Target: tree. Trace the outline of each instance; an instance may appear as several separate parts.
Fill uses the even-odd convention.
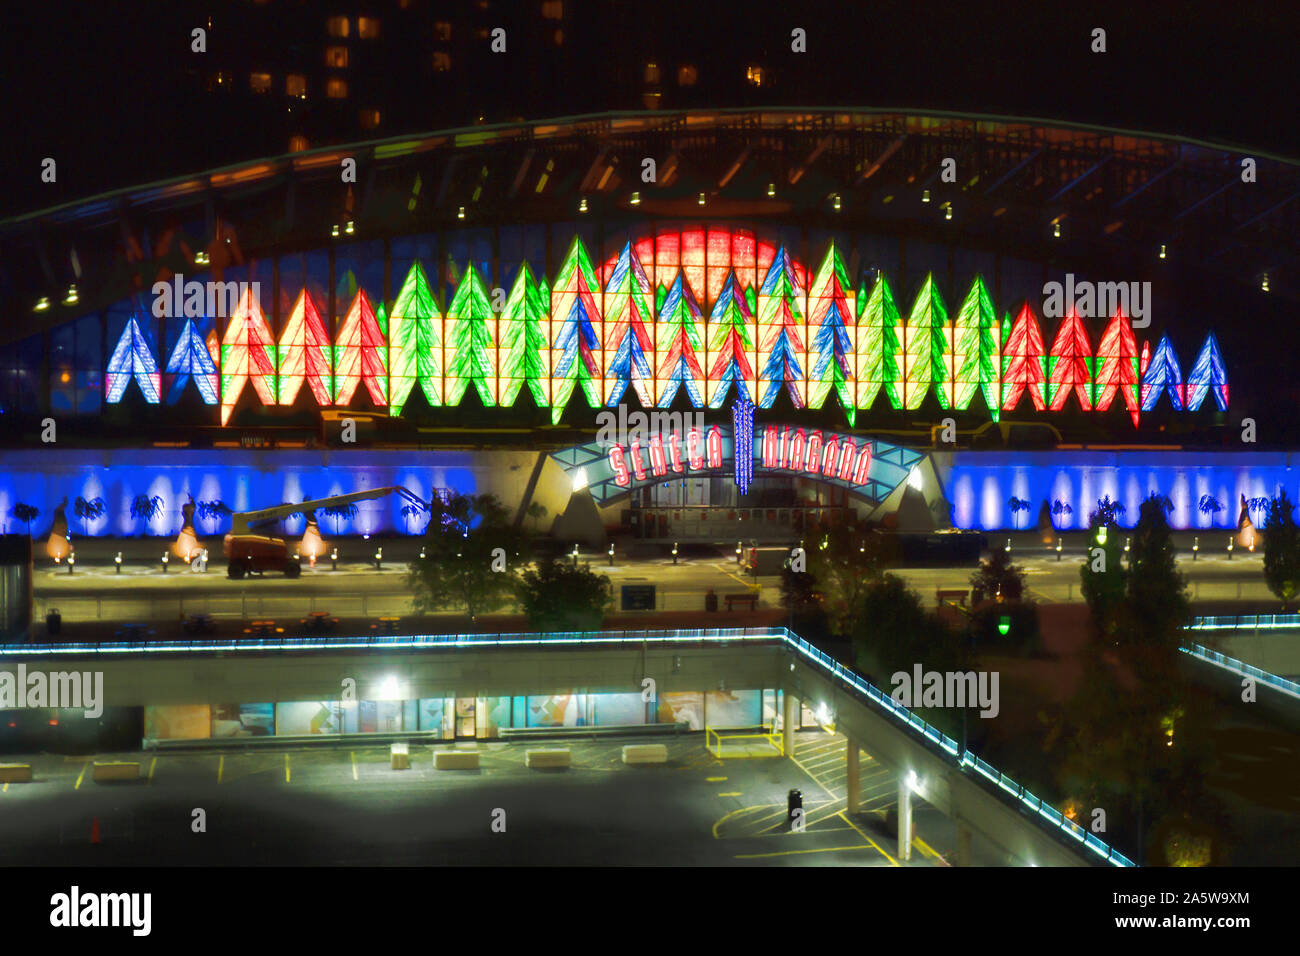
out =
[[[83,529],[89,535],[88,526],[90,521],[98,520],[106,512],[106,502],[100,496],[89,500],[79,496],[74,503],[74,512],[83,522]]]
[[[1030,510],[1032,506],[1030,501],[1013,496],[1008,499],[1008,507],[1013,517],[1013,523],[1016,523],[1015,516],[1022,512],[1026,512]]]
[[[831,630],[842,636],[850,631],[852,619],[866,590],[893,561],[892,540],[851,518],[823,522],[809,527],[803,550],[807,573],[812,576],[817,591],[823,596]]]
[[[351,520],[355,518],[359,510],[357,504],[350,502],[328,506],[323,509],[324,514],[335,519],[335,532],[336,536],[340,533],[339,528],[339,524],[340,520]]]
[[[1268,510],[1263,561],[1265,578],[1271,591],[1282,600],[1284,609],[1300,592],[1300,528],[1294,519],[1294,506],[1283,488],[1279,495],[1271,500]]]
[[[998,598],[1004,601],[1020,601],[1024,591],[1024,570],[1012,564],[1010,556],[1004,549],[994,548],[971,577],[972,587],[981,591],[986,598]]]
[[[147,496],[142,494],[135,496],[131,504],[130,512],[133,519],[143,518],[146,524],[154,519],[163,509],[164,501],[159,495]]]
[[[11,508],[9,513],[11,517],[26,524],[29,536],[30,538],[31,530],[31,522],[35,520],[40,514],[40,509],[32,505],[22,502],[18,502]]]
[[[608,577],[592,572],[588,566],[575,567],[567,561],[549,559],[523,572],[518,587],[520,604],[532,628],[542,632],[598,630],[612,601]]]
[[[538,530],[538,523],[547,516],[548,512],[547,508],[539,502],[533,501],[526,510],[526,514],[533,522],[533,533],[536,534]]]
[[[205,520],[219,520],[233,514],[232,509],[219,499],[197,502],[196,511],[199,517]]]
[[[413,560],[409,566],[408,583],[414,592],[414,603],[417,609],[427,611],[456,606],[465,606],[472,622],[480,614],[498,609],[514,595],[527,539],[524,533],[514,528],[508,511],[494,495],[453,495],[446,502],[436,496],[432,504],[433,514],[424,536],[424,557]]]
[[[1127,572],[1122,563],[1123,552],[1113,512],[1103,508],[1089,516],[1089,531],[1084,560],[1080,570],[1082,594],[1089,608],[1091,629],[1098,639],[1107,644],[1113,643],[1120,626],[1127,584]]]
[[[1166,501],[1156,494],[1142,502],[1137,523],[1133,530],[1127,582],[1127,625],[1121,636],[1121,643],[1133,645],[1147,657],[1147,663],[1154,665],[1161,680],[1174,668],[1185,625],[1190,622],[1191,610],[1183,577],[1177,570],[1172,535],[1167,519]]]

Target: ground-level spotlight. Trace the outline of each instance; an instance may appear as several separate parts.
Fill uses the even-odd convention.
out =
[[[337,571],[338,551],[337,546],[331,550],[331,571]]]
[[[1194,563],[1196,561],[1199,549],[1199,537],[1194,537],[1194,542],[1192,547],[1193,559]]]
[[[1229,562],[1232,558],[1234,547],[1234,543],[1231,535],[1229,538],[1227,545],[1227,555]]]
[[[114,559],[116,573],[120,575],[122,563],[122,552],[118,551]]]
[[[608,549],[609,565],[611,567],[613,567],[614,561],[615,547],[613,543],[611,543]]]
[[[1063,549],[1062,539],[1058,537],[1055,548],[1058,562],[1060,562],[1062,558],[1062,547]]]
[[[374,558],[376,565],[376,570],[382,570],[382,560],[383,558],[382,549],[380,546],[375,553]]]
[[[161,558],[162,569],[162,573],[167,573],[168,568],[169,558],[168,554],[164,552]]]
[[[75,565],[75,552],[69,554],[67,562],[69,575],[73,574]]]

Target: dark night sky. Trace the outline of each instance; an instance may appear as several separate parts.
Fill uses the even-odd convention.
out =
[[[613,109],[640,109],[640,69],[647,56],[698,63],[701,80],[688,99],[665,99],[665,106],[834,105],[925,108],[1044,117],[1165,132],[1300,156],[1295,90],[1300,49],[1300,7],[1212,2],[1114,4],[853,2],[753,0],[739,3],[568,0],[564,50],[539,53],[522,43],[492,64],[498,71],[444,105],[417,88],[406,92],[419,118],[381,132],[390,135],[460,124],[467,109],[482,110],[489,121],[519,114],[528,118]],[[212,12],[244,4],[64,2],[6,4],[0,36],[5,65],[0,82],[5,121],[0,143],[0,216],[284,150],[253,123],[206,123],[187,31]],[[744,65],[753,59],[768,65],[777,83],[760,94],[743,85]],[[354,12],[344,4],[302,4],[304,29],[317,39],[325,12]],[[45,155],[59,159],[59,183],[39,184],[39,163]],[[797,25],[808,30],[808,54],[790,53],[789,31]],[[1090,31],[1098,25],[1107,29],[1109,53],[1089,53]],[[209,49],[243,39],[215,31]]]

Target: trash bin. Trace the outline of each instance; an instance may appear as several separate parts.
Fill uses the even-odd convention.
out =
[[[50,635],[58,635],[61,631],[61,615],[58,609],[51,609],[46,616],[46,621],[47,633]]]
[[[716,612],[718,609],[718,598],[715,591],[711,588],[706,592],[705,599],[705,608],[706,612]]]
[[[798,810],[802,811],[802,794],[800,790],[796,789],[792,789],[788,791],[787,800],[787,827],[792,828],[795,817],[795,811]]]

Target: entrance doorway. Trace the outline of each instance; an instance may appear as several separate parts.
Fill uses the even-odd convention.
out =
[[[476,737],[476,698],[457,698],[455,705],[455,735],[456,739],[467,738],[472,739]]]

